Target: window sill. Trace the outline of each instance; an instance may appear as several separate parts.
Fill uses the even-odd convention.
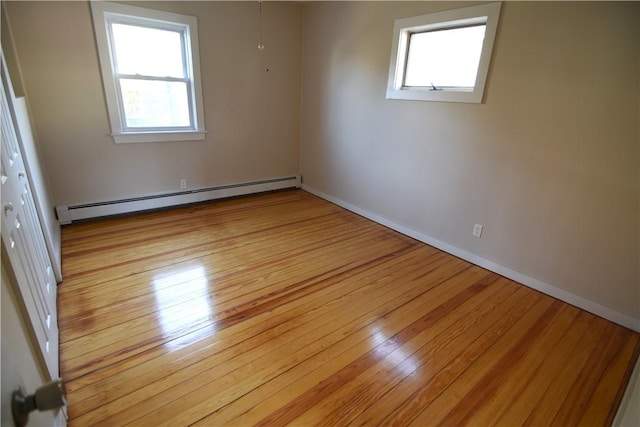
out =
[[[114,139],[114,143],[134,143],[157,142],[186,141],[204,140],[206,135],[206,131],[190,131],[186,132],[182,131],[180,132],[150,132],[128,133],[112,133],[111,135]]]
[[[386,99],[425,101],[455,102],[468,103],[482,103],[482,99],[483,95],[481,91],[473,89],[465,89],[443,90],[433,91],[424,89],[412,88],[403,88],[399,89],[387,89]]]

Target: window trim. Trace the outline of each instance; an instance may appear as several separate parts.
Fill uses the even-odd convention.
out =
[[[197,21],[195,17],[115,3],[99,1],[91,1],[91,6],[104,90],[111,130],[111,135],[116,143],[157,142],[203,140],[206,134],[204,119],[197,30]],[[177,31],[184,31],[185,41],[185,50],[184,55],[191,88],[189,96],[191,118],[193,122],[193,126],[187,129],[175,128],[156,128],[136,130],[135,128],[128,128],[124,122],[124,112],[120,96],[117,91],[118,87],[112,56],[110,33],[107,26],[107,20],[114,19],[120,23],[139,25],[144,24],[149,27]]]
[[[428,14],[406,18],[396,19],[394,25],[386,98],[390,99],[451,102],[482,103],[484,91],[502,3],[495,2],[480,5]],[[421,87],[413,87],[403,86],[406,68],[410,35],[414,33],[452,28],[458,28],[480,24],[486,24],[485,34],[474,88],[457,88],[446,87],[436,91]]]

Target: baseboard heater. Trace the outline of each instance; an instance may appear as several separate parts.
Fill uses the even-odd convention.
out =
[[[78,220],[116,215],[206,201],[269,191],[291,188],[299,188],[301,184],[300,175],[280,178],[197,189],[111,201],[65,206],[57,206],[56,211],[58,219],[62,225],[68,224]]]

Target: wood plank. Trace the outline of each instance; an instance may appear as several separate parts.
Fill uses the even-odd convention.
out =
[[[299,190],[258,195],[81,223],[63,227],[63,282],[59,288],[61,370],[67,386],[70,425],[313,425],[567,425],[572,424],[609,425],[640,350],[640,335],[392,231]]]
[[[528,350],[531,342],[536,340],[539,336],[551,322],[561,307],[561,303],[547,298],[542,298],[540,302],[534,306],[522,317],[491,347],[434,399],[428,406],[424,407],[416,417],[412,419],[410,425],[420,426],[427,423],[447,425],[454,425],[463,424],[471,411],[475,410],[488,393],[492,393],[501,378],[501,369],[510,370]],[[464,405],[466,399],[470,399],[469,408]]]
[[[477,313],[490,297],[500,298],[499,293],[505,291],[504,283],[499,281],[496,275],[479,273],[480,279],[472,285],[486,286],[471,298],[458,305],[456,309],[448,311],[443,318],[432,326],[421,330],[412,338],[384,357],[379,357],[373,366],[342,385],[338,391],[329,395],[295,419],[294,424],[307,425],[321,420],[324,425],[340,425],[348,422],[363,410],[377,402],[380,396],[385,394],[398,384],[403,378],[416,373],[418,369],[426,363],[430,363],[431,368],[434,354],[444,347],[455,333],[453,329],[468,320],[471,313]],[[473,279],[464,278],[465,282],[472,283]]]
[[[585,410],[582,412],[579,424],[593,423],[610,425],[614,419],[617,412],[613,409],[619,404],[622,397],[622,390],[619,389],[618,385],[620,377],[628,379],[631,375],[632,371],[630,363],[638,358],[638,337],[628,339],[624,339],[623,347],[618,349],[617,353],[610,362],[605,372],[601,375],[600,379],[591,396],[590,400],[585,406]],[[603,401],[614,401],[616,403],[607,409],[597,403]]]
[[[501,425],[522,425],[534,409],[535,402],[543,396],[549,386],[566,368],[569,357],[575,352],[578,345],[582,345],[585,341],[585,336],[593,331],[592,326],[596,318],[590,314],[582,311],[578,316],[574,325],[566,331],[558,346],[545,358],[526,382],[526,386],[517,393],[513,393],[508,400],[509,404],[500,415],[495,417],[490,424]]]
[[[85,370],[88,364],[96,369],[101,368],[104,363],[114,363],[150,348],[160,346],[197,329],[201,329],[213,326],[216,331],[229,327],[239,320],[245,320],[248,315],[254,316],[264,311],[273,309],[274,304],[285,304],[287,298],[293,298],[297,296],[293,292],[298,287],[311,291],[315,287],[322,286],[321,283],[312,284],[302,281],[291,285],[287,288],[283,288],[278,292],[267,293],[246,303],[246,310],[234,301],[228,306],[224,306],[204,318],[195,319],[192,323],[185,325],[179,317],[174,320],[178,326],[184,325],[175,330],[167,331],[165,325],[157,324],[152,328],[148,328],[146,320],[150,320],[144,318],[122,324],[76,340],[71,345],[76,354],[66,350],[70,347],[64,344],[60,347],[67,358],[70,374]]]
[[[560,409],[554,418],[553,423],[560,424],[565,424],[574,420],[580,420],[586,412],[596,390],[606,372],[616,366],[615,360],[621,351],[624,351],[624,345],[628,340],[628,334],[626,329],[617,327],[603,344],[602,342],[597,352],[592,353],[584,366]],[[588,419],[589,423],[603,423],[607,420],[608,411],[596,411],[592,409],[589,412],[594,415],[599,414],[601,419]]]
[[[286,252],[278,253],[291,256],[261,259],[255,262],[245,261],[248,266],[242,270],[222,270],[225,265],[221,262],[204,263],[204,260],[194,268],[202,272],[200,285],[190,292],[189,281],[193,276],[188,274],[183,279],[173,280],[164,280],[156,274],[151,280],[154,286],[147,287],[144,294],[137,297],[125,287],[115,301],[108,297],[103,298],[109,302],[96,301],[91,303],[85,300],[74,310],[81,310],[72,317],[68,316],[59,324],[70,323],[70,329],[76,333],[70,335],[69,340],[95,334],[112,326],[125,324],[130,319],[130,325],[142,322],[144,326],[148,323],[143,317],[145,306],[147,315],[154,315],[159,311],[156,293],[161,292],[176,295],[176,300],[163,304],[162,311],[166,312],[173,306],[179,304],[181,299],[188,305],[191,299],[211,295],[211,310],[217,312],[225,311],[225,303],[241,304],[245,300],[255,301],[254,292],[261,292],[266,295],[285,280],[296,283],[310,273],[320,274],[341,264],[348,265],[356,261],[363,251],[361,247],[363,239],[376,240],[376,231],[372,229],[370,233],[346,233],[342,235],[340,241],[318,242],[316,248],[301,254]],[[86,306],[90,307],[90,316],[102,314],[100,324],[91,327],[72,328],[79,318],[87,317]],[[322,256],[324,245],[333,245],[342,252],[340,260]],[[379,247],[373,246],[366,249],[368,255],[375,258],[375,251],[381,254]],[[264,271],[262,277],[256,278],[254,272],[245,270],[259,267]],[[313,260],[313,267],[303,269],[302,264],[308,265]],[[204,274],[215,268],[217,273]],[[235,259],[236,254],[227,254],[230,258]],[[124,304],[132,306],[128,311]],[[97,288],[96,293],[103,295]],[[174,269],[173,277],[177,276]],[[186,272],[194,270],[187,268]],[[110,287],[104,286],[107,291]]]
[[[311,326],[301,331],[295,328],[289,328],[285,330],[266,330],[263,335],[248,339],[241,348],[230,347],[228,352],[222,352],[191,365],[177,372],[175,376],[156,381],[147,389],[136,390],[120,402],[115,402],[119,409],[118,417],[126,417],[130,414],[124,408],[129,408],[132,415],[136,417],[140,416],[140,410],[134,404],[136,398],[149,399],[148,391],[171,390],[177,380],[193,380],[188,386],[174,391],[178,394],[187,392],[199,384],[204,385],[211,384],[212,380],[218,378],[212,369],[218,369],[220,378],[227,377],[229,373],[236,375],[235,370],[244,369],[250,372],[254,370],[256,362],[267,354],[279,354],[273,352],[288,344],[292,357],[301,357],[290,350],[298,348],[311,353],[317,348],[360,328],[363,321],[362,314],[364,312],[365,319],[376,319],[392,308],[408,299],[414,299],[416,293],[424,293],[424,288],[416,286],[408,291],[404,289],[386,289],[382,286],[376,293],[371,290],[377,283],[371,278],[378,271],[374,270],[362,272],[360,281],[354,281],[356,293],[352,297],[358,303],[348,300],[336,300],[341,311],[348,307],[358,308],[358,304],[365,304],[365,309],[355,310],[328,323],[319,323],[317,319],[324,316],[324,310],[301,309],[300,320]],[[453,263],[440,264],[448,270],[447,276],[456,273],[463,264]],[[157,407],[163,407],[168,403],[167,395],[157,397]],[[220,381],[216,381],[213,385],[217,390],[224,390],[225,394],[229,393],[228,388],[220,388]],[[371,294],[375,299],[362,301],[362,295]],[[237,380],[232,376],[230,387],[234,386]],[[269,340],[269,346],[261,346],[265,339]],[[206,378],[199,374],[204,371],[209,372]],[[332,309],[335,304],[329,303],[327,309]],[[294,318],[290,320],[297,325],[299,320]],[[436,274],[443,274],[442,270],[438,269]],[[391,276],[386,280],[391,280],[398,276]],[[206,402],[212,404],[211,397]],[[224,361],[223,365],[219,364],[220,359]],[[179,405],[185,402],[181,399]],[[110,416],[109,421],[115,421]],[[251,348],[250,352],[244,351]],[[277,362],[282,364],[282,359]]]
[[[581,343],[565,362],[564,367],[552,381],[529,410],[529,416],[523,421],[522,425],[532,426],[539,425],[541,420],[545,420],[550,424],[558,412],[565,404],[565,400],[572,392],[574,384],[579,377],[590,355],[595,354],[599,352],[599,346],[602,341],[606,341],[615,326],[607,322],[601,322],[599,318],[592,326],[589,332]]]
[[[559,309],[557,317],[553,323],[553,327],[546,330],[533,342],[519,361],[515,363],[510,372],[506,372],[504,364],[500,364],[499,372],[490,372],[485,376],[485,380],[477,385],[469,394],[473,396],[482,396],[475,399],[475,407],[464,408],[467,413],[461,423],[472,425],[489,425],[499,418],[502,413],[510,407],[512,397],[522,392],[528,385],[535,375],[541,376],[547,373],[537,370],[544,360],[540,355],[548,351],[554,351],[563,341],[570,339],[567,335],[580,313],[579,309],[565,305]],[[455,411],[459,418],[462,411]]]
[[[221,331],[209,340],[201,344],[205,346],[201,351],[196,351],[201,343],[195,343],[187,348],[170,351],[157,350],[153,356],[147,359],[152,363],[163,363],[159,358],[166,357],[179,358],[182,364],[190,364],[201,360],[207,356],[212,356],[223,351],[228,348],[237,353],[249,354],[252,347],[251,338],[267,333],[279,336],[292,329],[289,323],[298,321],[297,317],[302,316],[311,317],[320,310],[327,309],[334,304],[340,304],[345,297],[352,294],[357,298],[364,292],[368,292],[370,287],[375,285],[369,277],[388,268],[384,266],[384,260],[380,260],[361,267],[358,271],[339,274],[324,280],[325,286],[323,290],[303,300],[298,300],[285,307],[281,307],[268,314],[268,322],[261,316],[257,316],[246,321]],[[346,278],[352,277],[351,274],[358,274],[367,282],[364,287],[340,287],[340,283]],[[158,374],[163,374],[167,370],[152,369],[144,365],[139,371],[131,372],[151,381],[151,374],[156,380]],[[114,364],[114,368],[104,371],[104,380],[112,382],[119,372],[126,369],[139,369]],[[451,261],[433,254],[434,260],[428,268],[435,268]],[[406,262],[415,262],[416,256],[424,252],[421,250],[416,253],[412,251],[406,254]],[[108,384],[100,383],[98,389],[90,392],[91,396],[104,390],[109,392]],[[113,387],[118,389],[132,385],[126,382],[113,384]],[[107,393],[103,398],[108,399],[111,394]],[[102,377],[101,373],[91,377]],[[354,280],[354,285],[361,283]],[[83,378],[76,382],[83,383]],[[455,266],[463,263],[454,263]],[[384,295],[385,289],[381,289]]]
[[[338,350],[332,347],[311,358],[307,359],[284,374],[258,388],[254,389],[246,399],[237,400],[199,422],[204,425],[211,422],[219,422],[225,425],[252,425],[260,420],[260,414],[269,413],[294,399],[302,386],[302,382],[306,383],[305,388],[310,388],[321,379],[329,377],[335,369],[334,365],[338,363],[336,358],[326,357],[321,359],[322,353],[337,354]],[[512,294],[503,286],[504,282],[496,282],[491,291],[484,292],[484,297],[475,298],[468,304],[461,305],[461,310],[452,312],[451,325],[440,324],[430,332],[436,335],[430,345],[421,347],[420,350],[428,348],[429,352],[438,352],[441,347],[437,343],[438,338],[446,342],[451,336],[452,329],[458,328],[460,324],[459,319],[467,320],[471,319],[466,314],[475,313],[479,311],[490,310],[491,304],[483,304],[494,296],[501,300]],[[369,345],[370,337],[366,331],[362,331],[363,339],[343,353],[339,353],[344,365],[354,358],[354,354],[360,353]],[[358,393],[345,393],[347,401],[352,402],[358,401],[361,406],[363,401],[369,400],[374,403],[379,401],[379,396],[365,396],[366,390],[359,390]],[[345,424],[348,420],[346,412],[336,409],[322,418],[324,425],[331,424],[331,417],[339,420],[339,424]],[[376,371],[378,381],[384,382],[386,387],[393,387],[395,383],[389,377]],[[422,353],[417,352],[411,355],[412,361],[411,365],[419,366],[423,359]],[[392,373],[398,377],[408,374],[407,368],[395,369],[405,361],[402,361],[391,370],[399,371]],[[347,339],[335,344],[342,345]],[[388,333],[388,324],[383,331]],[[373,325],[380,329],[380,325]],[[511,291],[516,291],[514,286]]]
[[[435,346],[424,353],[424,360],[414,374],[407,376],[395,387],[382,396],[379,400],[367,408],[353,420],[352,424],[359,425],[377,423],[381,420],[386,424],[400,423],[412,419],[421,409],[432,401],[481,355],[523,315],[538,301],[525,291],[502,278],[501,282],[506,281],[510,290],[504,292],[503,299],[498,297],[486,303],[483,309],[476,311],[467,319],[454,325],[454,329],[445,331],[442,339],[447,340],[441,347]]]
[[[248,367],[246,376],[247,386],[243,383],[237,384],[234,376],[225,375],[221,381],[209,382],[206,387],[198,390],[208,395],[209,399],[195,406],[187,405],[186,410],[177,410],[184,407],[184,401],[179,399],[164,407],[160,411],[145,415],[144,421],[149,420],[153,421],[168,420],[177,425],[189,424],[200,419],[212,411],[220,408],[232,401],[234,397],[241,396],[244,389],[258,387],[265,382],[288,370],[299,359],[296,354],[286,355],[279,353],[274,353],[275,358],[272,362],[268,360],[261,360],[260,368],[264,362],[269,366],[259,370]],[[435,293],[437,301],[437,294],[449,295],[460,291],[459,287],[447,286],[448,281],[429,292],[423,292],[418,302],[428,311],[429,307],[438,305],[432,300]],[[420,312],[408,311],[399,313],[400,317],[399,321],[401,325],[412,321]],[[307,351],[301,359],[312,357],[321,347],[317,340],[312,340],[311,346],[305,348]],[[222,383],[224,392],[220,393],[218,388]],[[370,334],[371,328],[375,329],[376,325],[365,329]],[[275,366],[281,367],[276,371],[271,370]],[[396,319],[388,314],[387,318]],[[340,329],[340,335],[345,335]],[[330,343],[332,341],[322,340]],[[380,348],[385,348],[384,344]]]

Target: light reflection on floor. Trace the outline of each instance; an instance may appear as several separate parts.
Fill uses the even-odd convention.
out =
[[[214,332],[214,325],[209,325],[203,328],[203,323],[208,320],[212,312],[207,291],[207,281],[206,270],[202,267],[196,267],[161,276],[153,280],[154,293],[158,309],[158,319],[165,336],[174,336],[179,332],[185,332],[166,344],[170,347],[182,347],[197,341]],[[178,303],[185,296],[193,293],[194,297]],[[189,330],[192,326],[199,329]]]
[[[419,368],[413,357],[401,348],[398,348],[388,354],[382,359],[384,364],[386,365],[389,370],[394,369],[400,371],[405,377],[412,374]],[[372,346],[374,349],[386,342],[390,337],[377,327],[373,329],[371,336]]]

